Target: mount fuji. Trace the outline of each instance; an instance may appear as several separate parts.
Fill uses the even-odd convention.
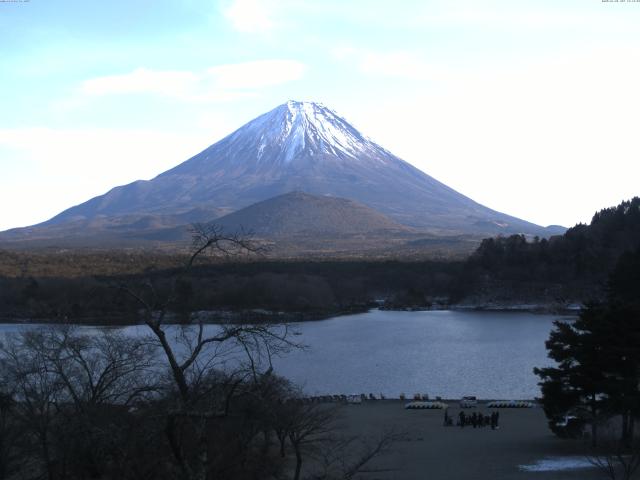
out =
[[[319,103],[290,101],[258,117],[188,160],[148,181],[142,180],[114,188],[105,194],[68,209],[40,225],[7,231],[0,235],[2,241],[38,239],[75,239],[75,243],[82,243],[82,237],[110,238],[112,243],[119,238],[142,238],[151,231],[160,232],[196,221],[210,221],[265,200],[292,192],[302,192],[316,196],[344,198],[357,202],[389,218],[390,222],[432,235],[465,235],[482,236],[517,233],[545,236],[563,232],[561,227],[542,227],[485,207],[429,176],[370,140],[333,111]]]

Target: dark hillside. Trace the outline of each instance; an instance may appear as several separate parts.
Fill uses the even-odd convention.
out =
[[[411,233],[411,229],[360,203],[342,198],[312,195],[301,192],[292,192],[257,203],[216,220],[226,231],[234,231],[249,230],[259,237],[288,237],[292,235],[307,234],[329,236],[391,232],[400,233]]]
[[[509,298],[513,300],[544,299],[553,301],[580,300],[601,295],[608,276],[622,255],[640,247],[640,198],[636,197],[615,207],[604,209],[596,213],[589,225],[579,224],[568,230],[564,235],[528,241],[521,235],[485,239],[466,264],[465,284],[461,290],[460,295],[491,296],[496,300]]]
[[[360,310],[385,302],[387,307],[398,308],[457,305],[492,307],[536,304],[546,309],[564,308],[568,305],[604,296],[607,277],[618,262],[629,263],[626,269],[632,273],[636,267],[627,253],[640,248],[640,197],[596,213],[590,225],[577,225],[562,236],[529,241],[522,235],[485,239],[475,253],[465,261],[417,260],[273,260],[254,258],[224,262],[212,257],[205,258],[180,282],[175,314],[205,310],[223,310],[242,311],[257,309],[287,312],[294,319],[314,318]],[[11,319],[48,319],[56,321],[116,323],[136,320],[136,305],[114,286],[124,283],[141,285],[150,281],[161,291],[168,288],[187,256],[147,252],[123,251],[88,252],[61,251],[50,253],[0,252],[0,317]],[[620,283],[636,277],[629,273]],[[635,283],[631,281],[631,291],[635,292]]]

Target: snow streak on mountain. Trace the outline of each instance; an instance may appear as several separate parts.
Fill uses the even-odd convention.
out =
[[[237,131],[228,138],[231,150],[241,151],[251,147],[256,149],[256,160],[259,164],[263,157],[274,163],[286,163],[325,154],[352,161],[387,153],[380,147],[365,138],[342,118],[320,104],[289,101],[289,102],[258,118]]]
[[[69,222],[94,222],[108,218],[110,223],[140,222],[140,218],[162,218],[162,225],[182,224],[187,220],[207,221],[263,200],[294,191],[316,195],[340,197],[354,200],[389,216],[396,222],[436,234],[470,234],[487,235],[518,232],[545,235],[550,232],[534,224],[486,208],[434,179],[366,138],[344,119],[328,108],[318,103],[290,101],[260,116],[190,159],[149,181],[139,181],[113,189],[107,193],[63,212],[44,224],[61,226]]]
[[[312,167],[323,161],[345,166],[356,163],[364,165],[373,161],[383,161],[391,154],[365,137],[342,118],[329,109],[318,103],[290,101],[250,122],[197,156],[167,173],[200,170],[205,174],[207,166],[222,160],[228,165],[245,169],[250,168],[258,171],[287,170],[298,170],[305,167]]]

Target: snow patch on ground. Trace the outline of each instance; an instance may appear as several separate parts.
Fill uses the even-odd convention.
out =
[[[539,472],[560,471],[590,468],[595,468],[585,457],[549,457],[536,461],[535,463],[527,465],[520,465],[519,469],[523,471],[532,472]]]

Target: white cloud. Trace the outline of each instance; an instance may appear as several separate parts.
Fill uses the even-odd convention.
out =
[[[271,2],[264,0],[233,0],[223,11],[225,16],[237,31],[249,33],[256,33],[267,32],[274,28],[274,22],[271,15]]]
[[[398,77],[416,80],[427,80],[442,76],[442,69],[428,64],[416,55],[409,52],[397,51],[393,52],[365,53],[359,60],[358,65],[361,71],[368,74],[374,74],[391,77]]]
[[[353,65],[361,72],[370,75],[401,78],[413,80],[428,80],[443,79],[449,74],[448,70],[442,66],[428,63],[414,52],[401,50],[389,51],[374,51],[356,48],[349,46],[340,46],[331,50],[332,57],[339,61]]]
[[[334,47],[330,52],[333,57],[338,60],[345,60],[351,58],[358,53],[357,49],[351,46],[346,46],[342,46]]]
[[[306,69],[305,64],[292,60],[272,59],[232,64],[218,65],[201,72],[162,70],[139,68],[129,73],[99,77],[83,81],[80,90],[86,96],[99,96],[119,94],[153,94],[180,99],[186,101],[226,101],[256,95],[259,89],[298,80],[303,77]]]
[[[175,95],[182,95],[195,87],[199,80],[197,75],[188,71],[156,71],[143,68],[139,68],[126,74],[104,76],[85,81],[82,85],[82,92],[88,95],[99,95],[141,93],[153,93],[170,96]]]
[[[282,84],[297,80],[302,78],[306,70],[306,66],[300,62],[289,60],[266,60],[262,61],[258,61],[224,65],[213,67],[207,70],[207,75],[216,87],[223,89],[255,89]]]

